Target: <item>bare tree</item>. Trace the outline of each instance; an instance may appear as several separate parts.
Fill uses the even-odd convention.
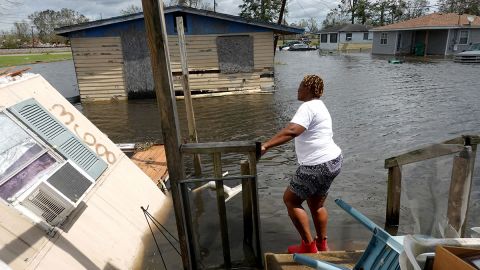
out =
[[[120,13],[122,15],[128,15],[142,12],[142,8],[138,6],[132,4],[126,8],[121,10]]]
[[[24,20],[20,22],[15,22],[13,27],[12,32],[16,37],[18,39],[22,42],[26,42],[30,40],[31,37],[30,32],[30,24]]]
[[[84,22],[86,22],[89,20],[85,16],[71,9],[64,8],[59,11],[50,10],[38,11],[34,13],[29,15],[28,17],[33,23],[37,29],[39,37],[42,42],[58,42],[62,41],[62,38],[54,34],[54,29],[57,28]]]

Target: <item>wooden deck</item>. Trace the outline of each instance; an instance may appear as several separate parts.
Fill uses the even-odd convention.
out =
[[[363,251],[333,251],[329,252],[323,252],[316,254],[305,254],[315,259],[324,261],[340,265],[352,269],[355,264],[359,259],[363,253]],[[281,254],[265,253],[265,269],[270,270],[302,270],[313,269],[306,266],[300,265],[293,261],[293,255],[289,254]]]
[[[163,145],[153,145],[147,149],[142,151],[137,150],[131,159],[141,170],[151,178],[154,183],[158,185],[164,182],[168,175],[167,165],[166,160],[165,150]]]

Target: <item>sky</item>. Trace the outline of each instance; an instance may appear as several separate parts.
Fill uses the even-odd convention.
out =
[[[86,16],[91,20],[103,19],[120,15],[120,11],[132,5],[141,6],[141,0],[67,0],[0,0],[0,31],[9,30],[13,27],[13,23],[24,19],[28,21],[28,15],[36,11],[40,11],[48,9],[59,10],[62,8],[70,8]],[[323,21],[327,13],[338,5],[339,0],[287,0],[288,9],[287,22],[297,22],[303,18],[307,19],[311,17],[316,18],[319,24]],[[238,5],[242,4],[242,0],[217,0],[217,12],[238,15],[239,11]],[[210,1],[213,7],[213,0],[203,0],[207,2]]]

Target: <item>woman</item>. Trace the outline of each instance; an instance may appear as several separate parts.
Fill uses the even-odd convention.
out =
[[[295,245],[288,248],[288,253],[314,253],[328,250],[327,239],[327,230],[328,214],[324,204],[330,186],[335,177],[339,174],[343,159],[340,148],[333,142],[332,121],[330,115],[323,102],[319,99],[323,94],[324,86],[323,81],[318,75],[306,75],[300,84],[298,90],[298,100],[305,102],[299,108],[290,123],[273,137],[262,145],[262,155],[271,148],[285,143],[295,138],[295,148],[299,166],[284,194],[283,199],[288,211],[289,216],[300,235],[302,240],[300,245]],[[313,219],[317,236],[314,240],[311,234],[307,214],[301,204],[306,200]]]

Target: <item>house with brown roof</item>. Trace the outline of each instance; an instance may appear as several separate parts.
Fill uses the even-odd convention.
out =
[[[372,29],[373,35],[373,41],[372,54],[401,55],[415,54],[416,55],[451,55],[466,50],[471,43],[480,43],[480,17],[466,14],[461,15],[453,13],[434,13],[428,15],[401,22]]]
[[[323,29],[318,33],[319,37],[319,49],[331,51],[340,50],[344,51],[357,49],[356,50],[362,49],[370,50],[372,42],[372,35],[368,32],[372,27],[367,25],[353,24],[342,24]]]

